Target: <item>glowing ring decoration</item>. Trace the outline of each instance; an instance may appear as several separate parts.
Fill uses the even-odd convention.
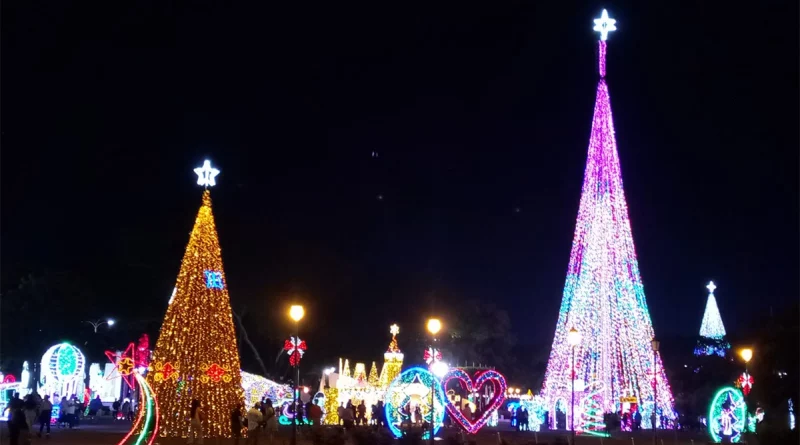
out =
[[[406,406],[413,403],[419,405],[424,422],[430,423],[431,419],[430,411],[431,389],[434,389],[434,437],[442,425],[447,400],[442,389],[442,385],[434,375],[426,369],[419,367],[414,367],[400,373],[389,385],[384,396],[384,408],[388,426],[393,435],[398,438],[402,437],[403,433],[402,429],[404,424],[411,421],[411,416],[402,412]],[[430,431],[426,430],[423,434],[423,439],[430,439]]]
[[[152,389],[147,382],[145,378],[138,373],[134,373],[135,378],[142,390],[140,393],[140,404],[139,415],[128,433],[117,445],[141,445],[146,441],[147,445],[152,445],[158,436],[159,424],[159,410],[157,401]],[[138,427],[142,422],[144,417],[144,424],[140,432]],[[138,430],[139,434],[134,438],[133,436]]]
[[[46,378],[52,378],[52,383],[63,384],[83,377],[85,369],[85,356],[78,348],[67,343],[60,343],[49,348],[42,357],[42,370]]]
[[[743,395],[740,389],[729,387],[723,387],[716,394],[712,401],[709,409],[708,424],[709,433],[713,441],[718,443],[722,441],[723,437],[729,437],[731,443],[736,443],[740,441],[741,435],[745,430],[745,421],[747,414],[747,410]]]
[[[446,407],[449,415],[467,432],[471,434],[475,434],[491,419],[493,415],[504,402],[507,389],[507,385],[504,377],[496,371],[490,370],[478,373],[474,381],[466,372],[459,368],[452,368],[442,379],[442,386],[446,388],[447,384],[450,380],[456,379],[460,381],[462,387],[470,394],[474,393],[480,390],[486,384],[491,382],[494,386],[494,396],[489,402],[487,406],[476,421],[466,418],[456,406],[448,399],[446,403]]]

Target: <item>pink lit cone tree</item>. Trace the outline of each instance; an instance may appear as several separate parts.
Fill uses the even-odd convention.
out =
[[[654,355],[651,343],[654,332],[646,302],[634,247],[623,186],[605,72],[606,39],[608,31],[614,31],[614,22],[604,10],[603,18],[595,21],[595,30],[602,32],[599,44],[599,80],[581,198],[564,291],[552,348],[543,384],[543,395],[549,399],[552,420],[556,418],[555,407],[559,400],[568,406],[571,396],[573,374],[576,380],[575,405],[579,407],[588,395],[588,387],[600,388],[594,397],[598,398],[604,411],[618,411],[621,397],[635,397],[644,409],[642,427],[649,427],[654,393]],[[675,416],[672,394],[658,355],[655,366],[659,415],[672,420]],[[575,373],[572,372],[572,349],[567,340],[567,332],[573,327],[581,333],[582,340],[575,348]],[[567,409],[567,428],[570,428],[571,409]],[[581,430],[580,420],[576,417],[575,428]]]

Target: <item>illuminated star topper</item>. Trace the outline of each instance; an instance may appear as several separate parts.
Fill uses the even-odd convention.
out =
[[[220,172],[217,168],[212,168],[209,160],[205,160],[202,167],[196,168],[195,167],[194,171],[198,176],[197,184],[205,187],[214,186],[216,185],[215,178]]]
[[[615,27],[616,20],[609,17],[607,12],[604,8],[600,19],[594,19],[595,25],[593,29],[595,31],[600,32],[600,39],[603,41],[607,41],[608,33],[616,30],[616,25]]]
[[[390,327],[390,332],[394,338],[398,333],[399,335],[399,326],[396,324],[392,324]]]
[[[709,293],[713,294],[716,288],[717,288],[713,281],[710,281],[708,285],[705,287],[708,289]]]

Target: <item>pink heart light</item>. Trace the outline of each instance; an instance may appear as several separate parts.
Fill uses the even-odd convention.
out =
[[[452,401],[447,400],[446,404],[446,408],[451,417],[457,421],[464,430],[471,434],[475,434],[484,426],[491,416],[504,402],[507,389],[505,378],[499,373],[493,370],[489,370],[476,374],[474,382],[466,372],[459,368],[452,368],[442,379],[442,388],[446,390],[448,382],[453,379],[458,379],[463,387],[470,393],[472,393],[482,388],[484,384],[490,383],[494,384],[495,394],[488,406],[476,421],[466,418],[456,406],[454,406]]]

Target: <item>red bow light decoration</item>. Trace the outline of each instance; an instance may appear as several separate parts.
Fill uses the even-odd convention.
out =
[[[299,365],[300,360],[307,349],[306,342],[302,340],[297,337],[290,337],[290,339],[286,340],[284,345],[284,349],[289,356],[289,362],[291,366],[295,367]]]
[[[748,395],[751,389],[754,382],[753,377],[746,372],[743,372],[739,377],[736,382],[737,386],[741,388],[744,395]]]
[[[424,351],[424,359],[427,364],[431,364],[434,361],[442,361],[442,353],[437,349],[429,348]]]

